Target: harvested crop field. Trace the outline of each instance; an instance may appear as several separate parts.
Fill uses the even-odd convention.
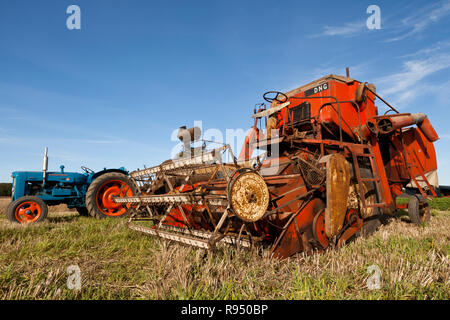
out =
[[[369,238],[356,240],[337,250],[329,250],[324,253],[298,257],[284,261],[270,260],[266,252],[248,251],[236,252],[234,248],[225,247],[212,254],[201,250],[159,240],[127,230],[124,219],[96,220],[92,218],[82,217],[62,206],[50,210],[48,221],[40,224],[24,226],[8,222],[3,215],[10,198],[0,200],[0,299],[7,299],[448,299],[450,295],[449,258],[450,240],[450,211],[432,210],[431,222],[426,227],[419,227],[410,223],[407,213],[403,211]],[[67,286],[67,267],[77,265],[81,272],[81,290],[70,290]],[[373,287],[376,270],[380,270],[379,287]]]

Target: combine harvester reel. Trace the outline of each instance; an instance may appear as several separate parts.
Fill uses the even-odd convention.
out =
[[[114,199],[118,203],[132,204],[134,208],[129,225],[131,229],[159,237],[206,249],[213,249],[218,242],[238,245],[244,247],[249,247],[252,241],[251,236],[243,234],[245,225],[237,219],[237,214],[242,214],[248,221],[258,219],[254,216],[255,211],[245,206],[245,202],[250,203],[253,209],[258,208],[258,214],[264,214],[268,204],[268,192],[263,180],[260,175],[252,171],[240,173],[237,165],[224,164],[222,160],[223,153],[227,152],[234,157],[229,146],[225,146],[193,157],[166,162],[158,166],[132,172],[130,176],[136,183],[138,191],[138,196],[130,197],[118,197]],[[131,222],[135,220],[150,220],[154,222],[153,227],[145,227]],[[243,182],[248,188],[245,195],[241,194],[242,189],[239,187]],[[231,203],[239,204],[239,208],[234,212]],[[261,199],[264,189],[266,188],[265,198]],[[199,177],[205,180],[201,182],[195,180]],[[146,217],[142,216],[142,208]],[[136,218],[137,212],[141,214]]]
[[[376,94],[375,87],[348,77],[329,75],[287,93],[269,92],[263,96],[269,106],[259,104],[253,115],[254,123],[237,160],[228,144],[208,151],[205,141],[201,149],[191,149],[191,143],[199,140],[201,133],[195,128],[180,128],[179,138],[184,142],[183,157],[166,161],[160,165],[129,173],[137,189],[132,196],[114,196],[111,201],[130,208],[130,228],[150,235],[198,247],[212,250],[219,244],[224,243],[247,248],[257,245],[270,246],[273,257],[286,258],[298,253],[318,251],[341,246],[356,236],[367,235],[374,231],[386,217],[392,216],[398,208],[396,200],[407,188],[416,190],[416,194],[410,194],[409,212],[412,222],[422,224],[430,220],[429,208],[426,199],[429,195],[436,196],[435,190],[438,186],[436,172],[437,166],[433,142],[439,138],[424,114],[401,114]],[[376,97],[385,103],[393,114],[378,115],[378,109],[375,105]],[[262,151],[264,156],[250,158],[255,149]],[[152,221],[150,226],[141,225],[140,220]],[[226,154],[231,161],[226,163]]]

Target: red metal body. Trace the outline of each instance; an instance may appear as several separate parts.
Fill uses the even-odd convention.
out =
[[[424,114],[400,114],[396,113],[379,115],[375,102],[378,97],[374,87],[347,77],[330,75],[286,93],[275,93],[273,98],[265,97],[271,108],[255,110],[253,127],[246,139],[239,158],[240,162],[206,166],[196,173],[197,167],[185,167],[191,170],[189,174],[161,168],[150,184],[137,180],[141,196],[137,199],[123,201],[136,202],[153,216],[164,216],[153,229],[164,225],[188,230],[189,236],[194,236],[193,230],[201,230],[213,233],[207,245],[213,245],[220,237],[214,238],[216,234],[235,236],[239,239],[244,235],[251,242],[269,243],[274,256],[284,258],[300,252],[326,249],[331,244],[340,246],[386,214],[393,214],[397,208],[395,199],[407,186],[416,187],[425,198],[428,194],[435,195],[437,165],[433,142],[439,138]],[[236,197],[231,190],[241,190],[248,209],[254,201],[255,205],[263,202],[263,193],[259,193],[260,184],[242,179],[241,189],[231,188],[245,172],[252,172],[262,177],[267,188],[269,200],[265,212],[253,220],[245,219],[233,202]],[[265,157],[259,158],[256,167],[248,168],[254,148],[266,151]],[[163,199],[163,195],[177,195],[166,199],[172,205],[163,207],[150,204]],[[257,127],[260,122],[267,123],[266,129]],[[144,176],[145,171],[135,173],[136,178]],[[202,244],[191,239],[180,242]],[[151,231],[147,233],[162,236],[161,232]],[[208,199],[216,201],[213,206]]]

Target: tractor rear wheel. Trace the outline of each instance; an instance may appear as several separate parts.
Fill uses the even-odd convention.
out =
[[[41,199],[37,197],[33,196],[25,196],[16,200],[9,205],[7,209],[6,216],[9,221],[25,224],[28,223],[35,223],[40,222],[46,219],[48,212],[48,207],[45,202]]]
[[[126,215],[131,205],[128,205],[116,203],[112,200],[116,197],[133,196],[136,192],[136,188],[132,180],[124,174],[117,172],[110,172],[102,175],[94,180],[88,188],[86,196],[86,206],[90,215],[97,218],[114,217],[120,217]]]

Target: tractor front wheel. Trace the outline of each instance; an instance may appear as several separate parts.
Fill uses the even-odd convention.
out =
[[[136,188],[132,180],[124,174],[116,172],[110,172],[102,175],[94,180],[88,188],[86,196],[86,206],[90,215],[97,218],[114,217],[120,217],[126,215],[130,207],[129,203],[128,205],[113,202],[115,197],[128,197],[136,194]]]
[[[9,221],[25,224],[28,223],[33,223],[40,222],[46,219],[48,212],[48,207],[45,202],[41,199],[37,197],[33,196],[24,196],[10,203],[7,209],[6,216]]]

